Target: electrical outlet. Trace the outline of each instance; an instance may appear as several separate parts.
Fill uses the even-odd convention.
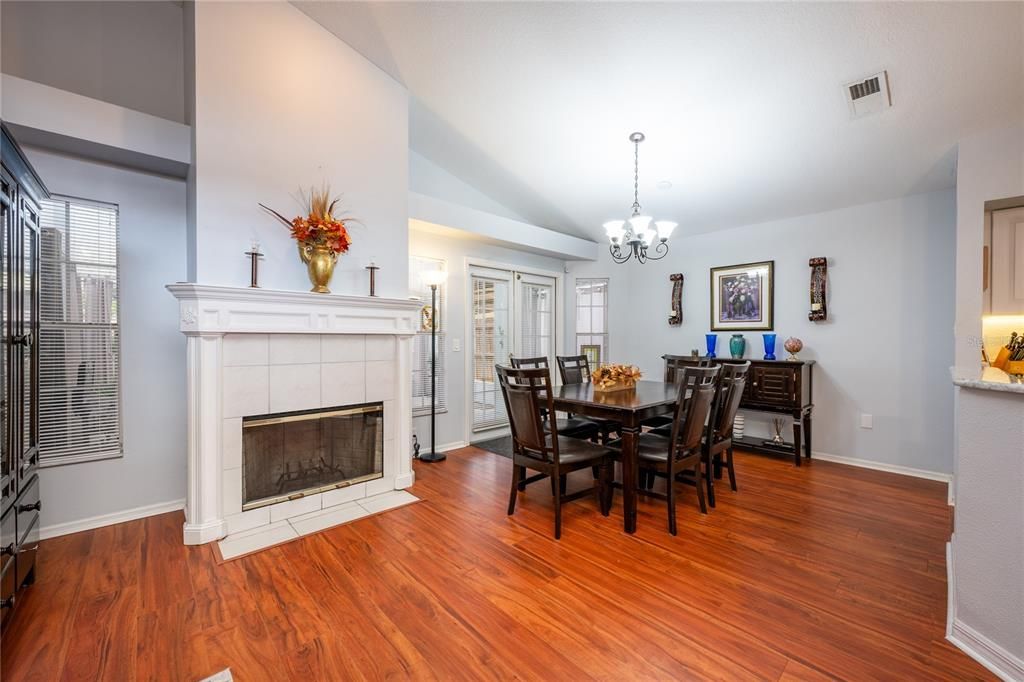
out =
[[[860,424],[861,428],[868,429],[873,429],[873,418],[871,414],[863,414],[863,412],[860,416]]]
[[[461,340],[457,338],[452,338],[452,352],[459,352],[461,349]]]

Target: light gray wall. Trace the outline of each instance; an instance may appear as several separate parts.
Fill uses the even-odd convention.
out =
[[[0,44],[0,69],[5,73],[178,122],[185,122],[183,35],[183,12],[181,2],[30,2],[5,0],[0,6]]]
[[[473,258],[516,266],[535,268],[560,273],[564,268],[564,261],[485,244],[468,239],[444,237],[429,233],[412,230],[409,239],[409,255],[442,259],[446,261],[449,276],[446,284],[448,298],[442,314],[447,321],[449,338],[445,358],[448,374],[448,412],[437,416],[436,441],[438,447],[492,436],[469,433],[466,425],[467,395],[466,354],[469,350],[469,340],[466,336],[466,258]],[[416,417],[413,421],[414,431],[425,448],[429,442],[429,417]],[[455,339],[460,340],[462,349],[459,353],[451,350]],[[565,347],[563,340],[557,340],[559,352]],[[565,297],[566,304],[573,299],[571,294]]]
[[[969,653],[999,662],[1006,678],[1015,678],[1024,667],[1024,396],[962,388],[957,390],[956,422],[958,431],[955,470],[955,530],[952,540],[952,588],[956,589],[949,616],[957,645],[964,646],[964,631],[976,633],[966,644]],[[1024,125],[1012,128],[986,131],[961,141],[958,147],[957,185],[956,322],[956,365],[964,367],[977,367],[981,342],[983,305],[981,288],[984,208],[985,201],[1024,195]],[[1002,649],[1001,653],[978,648],[979,637]]]
[[[955,590],[951,616],[955,636],[962,638],[964,630],[979,634],[1007,652],[998,658],[983,650],[975,652],[995,660],[1016,658],[1017,665],[1024,667],[1024,503],[1024,395],[966,388],[960,388],[957,401],[958,460],[954,534],[952,540],[953,579],[948,587]]]
[[[408,95],[404,88],[289,3],[274,2],[204,2],[195,4],[195,223],[195,280],[207,285],[248,286],[250,266],[243,254],[257,238],[266,254],[260,282],[265,288],[306,291],[311,287],[288,229],[257,206],[261,202],[290,217],[303,212],[294,195],[326,182],[342,198],[341,209],[361,222],[350,229],[354,245],[339,261],[330,287],[334,293],[366,295],[369,287],[365,267],[372,259],[382,268],[377,274],[378,294],[405,298],[408,294]]]
[[[681,225],[664,261],[616,265],[605,259],[596,264],[569,264],[573,277],[611,275],[611,360],[637,364],[648,377],[662,374],[661,354],[704,350],[704,335],[710,331],[709,268],[765,260],[775,260],[775,331],[778,335],[777,356],[786,357],[781,345],[788,336],[800,337],[806,346],[800,357],[818,360],[814,372],[814,451],[940,473],[952,472],[953,406],[948,369],[953,356],[955,201],[953,189],[689,237]],[[808,322],[810,257],[829,257],[829,321],[821,323]],[[671,289],[669,273],[684,273],[682,326],[667,326]],[[748,357],[763,357],[760,332],[745,332]],[[767,435],[769,416],[749,413],[747,430]],[[718,353],[728,354],[729,333],[719,333]],[[873,430],[859,427],[860,413],[873,414]],[[566,308],[572,329],[574,307]]]
[[[429,159],[410,149],[409,156],[409,191],[447,201],[461,206],[475,209],[514,220],[528,222],[523,217],[507,207],[494,200],[466,182],[445,170]]]
[[[63,156],[31,148],[27,156],[53,193],[118,204],[120,225],[119,261],[120,269],[119,305],[122,340],[122,395],[124,451],[123,458],[42,469],[43,531],[53,526],[152,505],[182,500],[185,495],[186,450],[185,339],[177,330],[177,302],[163,287],[186,277],[185,182]]]

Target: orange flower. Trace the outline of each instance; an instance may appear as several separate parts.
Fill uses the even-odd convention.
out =
[[[333,215],[334,208],[339,203],[338,199],[330,200],[330,190],[326,185],[319,190],[312,190],[308,196],[303,193],[303,199],[307,206],[307,216],[296,216],[290,221],[279,213],[262,204],[259,205],[288,227],[293,238],[300,243],[315,246],[327,247],[337,253],[346,253],[353,242],[345,224],[353,219],[339,219]]]

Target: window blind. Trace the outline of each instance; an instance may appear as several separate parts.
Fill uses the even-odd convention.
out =
[[[55,197],[42,203],[40,229],[40,459],[43,466],[116,457],[122,455],[122,434],[120,394],[120,346],[118,296],[118,206],[69,198]]]
[[[592,367],[609,362],[608,353],[608,278],[577,278],[576,283],[576,337],[578,353],[587,356]]]
[[[431,378],[430,355],[431,332],[428,324],[417,333],[413,346],[413,359],[412,404],[414,416],[429,415],[431,406]],[[446,317],[446,284],[440,284],[437,289],[437,308],[436,361],[436,387],[437,395],[435,408],[437,412],[447,411],[447,383],[445,354],[447,322]],[[431,288],[423,284],[422,279],[423,272],[447,269],[443,260],[416,256],[410,256],[410,286],[415,295],[420,296],[424,306],[429,306],[431,301]]]

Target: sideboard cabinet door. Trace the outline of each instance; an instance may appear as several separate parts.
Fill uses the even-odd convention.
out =
[[[753,403],[775,406],[789,406],[794,403],[796,391],[797,367],[784,367],[756,365],[751,368],[752,378],[749,399]]]

